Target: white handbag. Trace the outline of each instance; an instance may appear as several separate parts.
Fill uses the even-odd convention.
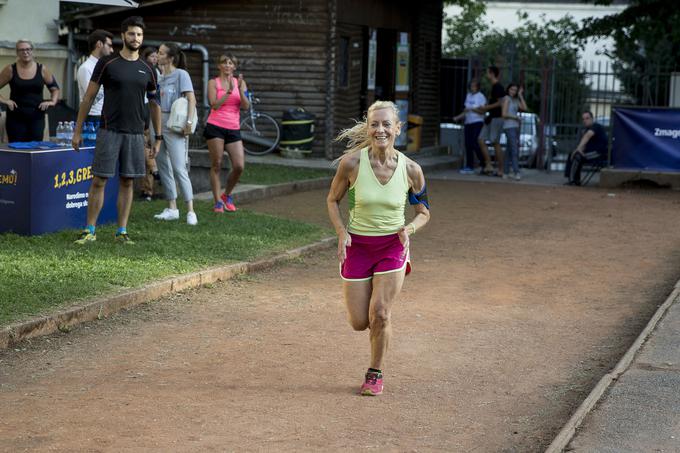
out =
[[[172,103],[171,110],[166,126],[172,131],[178,133],[183,133],[187,120],[189,104],[187,99],[185,97],[181,96]],[[195,132],[197,124],[197,109],[194,107],[191,120],[192,121],[191,128],[191,133]]]

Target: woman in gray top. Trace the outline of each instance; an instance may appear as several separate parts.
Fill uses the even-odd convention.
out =
[[[511,83],[506,90],[507,94],[503,100],[502,105],[503,130],[506,136],[506,147],[504,165],[504,178],[508,178],[510,163],[512,166],[515,180],[521,180],[518,161],[520,130],[520,118],[517,113],[520,111],[526,111],[527,107],[523,97],[523,89],[519,88],[517,84]]]
[[[167,127],[167,123],[173,102],[181,96],[187,97],[188,105],[188,112],[194,112],[196,101],[190,76],[186,70],[186,58],[176,43],[163,43],[158,50],[158,63],[162,70],[162,74],[159,80],[160,99],[162,116],[162,129],[163,141],[156,159],[162,183],[169,206],[154,218],[162,220],[179,220],[179,212],[176,201],[177,197],[176,181],[187,205],[187,224],[192,225],[197,225],[197,218],[193,206],[193,191],[187,168],[188,156],[188,137],[191,133],[192,127],[192,117],[188,115],[183,133],[174,132]]]

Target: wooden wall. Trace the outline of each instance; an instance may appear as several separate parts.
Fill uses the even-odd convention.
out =
[[[432,146],[438,144],[439,140],[440,120],[440,73],[441,50],[442,4],[441,0],[429,0],[420,3],[414,18],[412,37],[411,60],[411,82],[410,107],[411,111],[424,117],[424,123],[422,133],[422,146]]]
[[[218,74],[216,59],[221,53],[233,53],[240,61],[239,72],[243,73],[250,90],[261,100],[258,109],[271,114],[279,120],[285,109],[300,106],[317,115],[314,155],[324,155],[325,143],[325,122],[328,65],[326,51],[329,23],[327,0],[191,0],[180,0],[172,3],[139,9],[136,13],[143,17],[147,26],[144,39],[202,44],[208,48],[211,59],[211,78]],[[202,67],[199,53],[188,51],[189,68],[198,100],[202,99],[201,87]],[[118,34],[120,22],[132,13],[126,12],[93,19],[94,28],[102,27]]]
[[[336,30],[337,37],[336,54],[336,84],[334,110],[334,136],[343,129],[353,126],[356,119],[361,119],[363,112],[361,95],[362,91],[362,77],[363,73],[364,29],[361,25],[355,25],[338,22]],[[348,40],[348,56],[347,65],[348,75],[347,86],[343,87],[340,82],[340,44],[344,38]],[[334,156],[338,156],[345,150],[345,144],[334,142],[332,146]]]
[[[215,59],[222,53],[233,53],[240,61],[239,72],[243,73],[251,91],[262,101],[258,108],[280,119],[284,110],[291,107],[303,107],[317,116],[313,155],[330,157],[341,152],[342,146],[333,145],[331,140],[340,129],[352,125],[351,119],[362,116],[364,106],[361,99],[362,72],[364,68],[364,35],[368,27],[380,27],[412,33],[410,110],[424,116],[423,145],[428,146],[437,142],[439,126],[439,65],[441,46],[442,0],[428,0],[417,3],[399,0],[178,0],[173,2],[92,18],[92,27],[108,29],[119,36],[120,22],[129,15],[140,14],[147,24],[145,39],[200,44],[208,48],[211,59],[210,67],[211,77],[218,75]],[[338,88],[338,48],[341,36],[350,37],[350,82],[347,88]],[[188,51],[189,66],[198,100],[202,99],[202,71],[200,53]]]
[[[345,23],[367,25],[376,28],[389,28],[405,32],[411,31],[411,12],[420,7],[419,3],[409,0],[338,0],[338,8],[337,19],[339,23]],[[430,0],[423,0],[426,2]]]

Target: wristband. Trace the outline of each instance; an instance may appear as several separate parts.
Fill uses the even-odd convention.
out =
[[[410,225],[412,232],[411,231],[410,235],[414,235],[416,231],[416,228],[414,224],[413,223],[409,223],[407,226],[407,229]]]
[[[163,135],[155,135],[155,140],[159,141],[163,141]]]

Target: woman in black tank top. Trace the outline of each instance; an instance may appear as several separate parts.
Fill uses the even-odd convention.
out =
[[[53,75],[42,65],[36,62],[33,57],[33,44],[28,41],[21,40],[16,43],[17,62],[6,66],[0,73],[0,89],[9,83],[10,87],[10,99],[5,99],[0,95],[0,103],[5,104],[7,109],[6,131],[10,142],[38,141],[42,140],[45,122],[45,111],[56,104],[59,97],[59,88]],[[47,86],[51,93],[51,101],[43,101],[43,86]]]

